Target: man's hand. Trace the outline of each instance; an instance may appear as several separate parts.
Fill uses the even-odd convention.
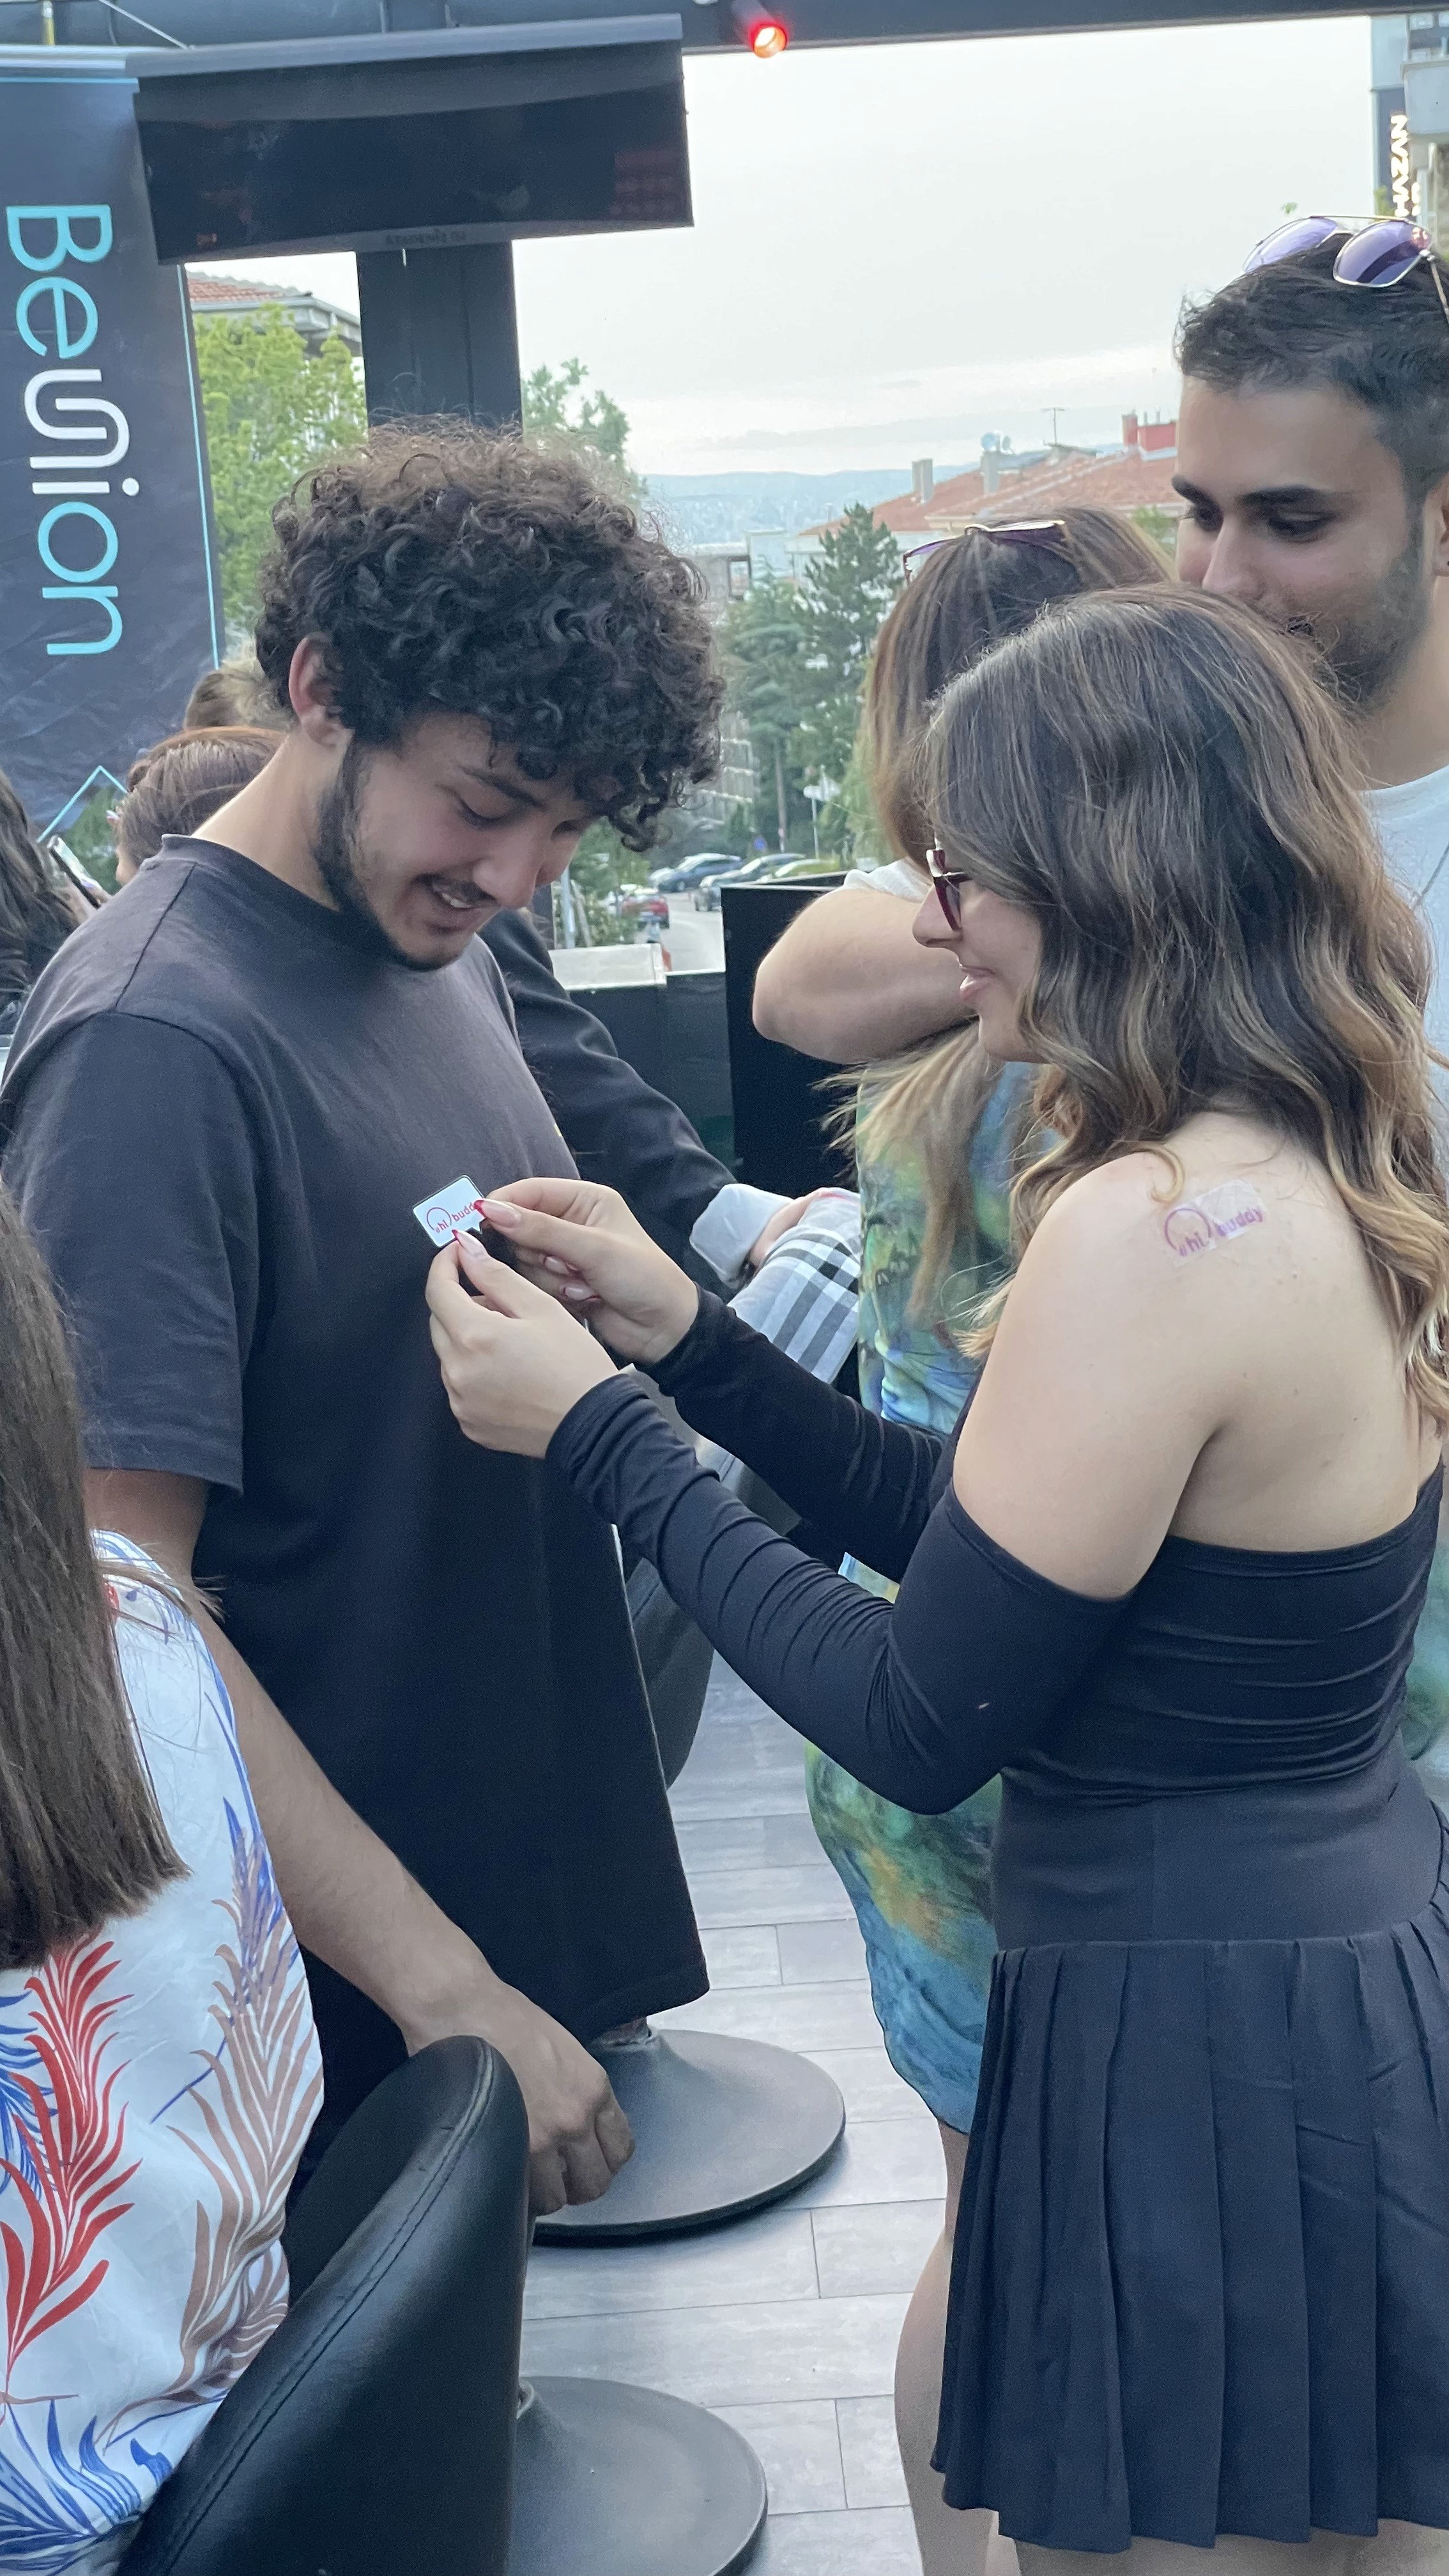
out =
[[[522,2092],[529,2120],[530,2206],[535,2215],[549,2215],[564,2206],[599,2199],[635,2149],[632,2134],[604,2072],[592,2055],[549,2015],[488,1971],[479,1957],[475,1990],[462,1992],[449,2007],[435,2007],[427,2021],[403,2031],[410,2054],[440,2037],[466,2033],[482,2037],[508,2061]]]
[[[746,1256],[746,1268],[751,1272],[757,1271],[781,1238],[799,1223],[811,1207],[824,1198],[842,1195],[838,1190],[823,1187],[798,1197],[781,1208],[770,1218]]]

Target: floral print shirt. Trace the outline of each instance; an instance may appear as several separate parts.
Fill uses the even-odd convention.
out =
[[[302,1962],[276,1887],[222,1680],[194,1624],[148,1579],[156,1570],[130,1542],[108,1535],[97,1542],[109,1579],[122,1676],[163,1819],[186,1873],[132,1918],[117,1918],[36,1969],[0,1971],[0,2267],[3,2271],[4,2384],[0,2384],[0,2571],[99,2571],[114,2568],[158,2488],[286,2312],[288,2283],[280,2239],[286,2196],[321,2096],[321,2067]]]

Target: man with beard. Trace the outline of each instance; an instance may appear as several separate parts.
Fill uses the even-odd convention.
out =
[[[1395,878],[1422,907],[1442,968],[1449,970],[1449,381],[1449,269],[1416,252],[1428,241],[1400,223],[1352,229],[1302,218],[1263,247],[1272,254],[1183,316],[1177,343],[1183,380],[1174,486],[1185,502],[1176,565],[1181,579],[1234,598],[1316,645],[1348,715],[1363,763],[1369,807]],[[966,1015],[940,955],[912,944],[908,906],[863,882],[811,908],[760,970],[756,1020],[766,1036],[839,1061],[866,1061],[927,1039]],[[1426,1016],[1431,1040],[1449,1053],[1449,971],[1437,979]],[[1396,277],[1387,284],[1343,283],[1335,267]]]
[[[1431,1040],[1449,1052],[1449,674],[1449,314],[1442,267],[1423,255],[1388,285],[1344,283],[1334,270],[1376,265],[1368,229],[1359,237],[1325,227],[1313,220],[1285,227],[1263,247],[1268,256],[1183,317],[1177,340],[1183,380],[1174,486],[1186,503],[1176,551],[1180,578],[1237,600],[1318,648],[1351,724],[1367,781],[1367,801],[1393,874],[1425,915],[1440,965],[1426,1015]],[[1390,270],[1416,247],[1405,226],[1373,226]]]
[[[280,511],[257,637],[260,666],[291,724],[269,765],[190,839],[171,841],[43,978],[20,1029],[0,1109],[5,1175],[48,1258],[76,1337],[98,1524],[121,1530],[218,1601],[226,1632],[212,1629],[286,1904],[309,1952],[333,2129],[407,2049],[454,2032],[481,2033],[514,2065],[529,2109],[535,2207],[596,2197],[630,2150],[627,2128],[586,2042],[705,1988],[611,1537],[549,1471],[493,1457],[461,1439],[437,1379],[422,1292],[434,1241],[419,1220],[522,1175],[574,1168],[519,1051],[501,973],[476,933],[560,873],[597,816],[642,848],[679,787],[710,772],[719,690],[691,573],[572,461],[443,423],[378,434]]]

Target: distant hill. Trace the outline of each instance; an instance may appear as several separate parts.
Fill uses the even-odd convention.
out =
[[[899,468],[817,475],[788,472],[764,473],[723,473],[716,476],[648,475],[645,490],[673,536],[685,544],[739,539],[754,529],[783,528],[789,533],[836,518],[855,502],[874,505],[910,488],[909,463]],[[942,465],[936,474],[939,482],[962,468]]]

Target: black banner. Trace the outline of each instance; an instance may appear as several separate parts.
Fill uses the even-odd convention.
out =
[[[65,48],[0,49],[0,667],[0,762],[41,830],[65,825],[98,782],[120,782],[135,752],[177,724],[194,679],[221,656],[220,610],[210,532],[203,431],[184,270],[157,265],[132,100],[134,86],[117,57]]]

